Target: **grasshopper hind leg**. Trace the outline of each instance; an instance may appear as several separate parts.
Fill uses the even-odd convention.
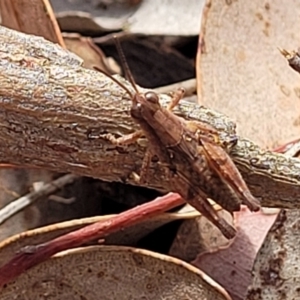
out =
[[[236,229],[228,223],[225,219],[218,215],[218,214],[208,200],[207,194],[200,189],[193,186],[184,177],[175,175],[169,179],[170,188],[175,192],[179,193],[186,201],[189,204],[202,214],[206,218],[218,228],[227,239],[231,239],[235,237],[236,233]]]
[[[211,205],[208,200],[203,198],[199,199],[199,196],[192,199],[190,199],[189,204],[199,211],[199,212],[218,228],[227,239],[231,239],[235,237],[236,233],[236,229],[232,226],[223,218],[218,215],[218,214]]]

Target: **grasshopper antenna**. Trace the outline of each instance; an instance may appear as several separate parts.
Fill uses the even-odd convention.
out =
[[[121,60],[121,64],[124,70],[125,74],[125,75],[129,81],[132,85],[137,94],[138,93],[140,92],[138,90],[132,74],[130,71],[130,69],[127,62],[123,51],[119,40],[116,35],[115,37],[114,35],[114,39],[117,49],[119,55]]]
[[[137,93],[139,93],[138,89],[134,80],[134,79],[127,62],[123,51],[119,40],[116,35],[115,37],[114,35],[114,40],[116,45],[117,51],[121,60],[121,66],[123,67],[125,74],[125,76],[129,81],[136,92]],[[96,66],[93,67],[93,68],[103,74],[110,78],[112,80],[127,92],[131,98],[132,99],[133,99],[133,95],[131,91],[123,84],[118,80],[108,73],[107,72],[100,69]]]
[[[107,76],[108,77],[122,88],[127,92],[131,99],[132,97],[133,99],[133,95],[131,91],[123,84],[118,80],[108,73],[106,71],[102,70],[96,66],[93,66],[94,69],[99,72]]]

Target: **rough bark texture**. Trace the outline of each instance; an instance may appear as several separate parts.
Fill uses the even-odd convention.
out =
[[[117,147],[100,138],[100,134],[109,132],[118,136],[132,132],[137,128],[129,115],[130,100],[124,91],[107,77],[94,71],[83,68],[80,59],[73,54],[41,38],[24,34],[1,27],[0,29],[0,161],[27,166],[41,167],[60,172],[70,172],[109,181],[118,181],[136,184],[131,176],[133,171],[139,173],[146,145],[142,139],[135,144],[124,147]],[[261,200],[263,206],[274,206],[291,208],[300,207],[300,202],[296,197],[300,191],[300,161],[270,152],[264,151],[250,141],[240,138],[238,144],[230,153],[254,195]],[[176,112],[188,119],[200,120],[216,127],[220,133],[222,139],[230,139],[235,133],[235,125],[230,119],[212,110],[182,101]],[[162,167],[154,163],[150,168],[148,187],[164,191],[164,173]],[[168,102],[169,96],[159,95],[163,104]],[[131,88],[123,79],[124,84]]]

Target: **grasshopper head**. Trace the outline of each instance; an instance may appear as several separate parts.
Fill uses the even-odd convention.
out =
[[[148,102],[151,104],[155,105],[159,105],[159,98],[157,94],[153,92],[148,92],[146,93],[145,94],[145,98],[147,101]]]
[[[146,92],[143,97],[143,104],[150,110],[154,113],[161,108],[159,101],[159,98],[157,94],[153,92]]]

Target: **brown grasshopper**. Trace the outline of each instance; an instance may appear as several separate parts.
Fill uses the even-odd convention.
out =
[[[149,146],[142,165],[140,180],[145,180],[146,173],[152,156],[156,154],[160,163],[165,164],[169,179],[168,183],[170,190],[178,193],[191,205],[199,211],[221,230],[224,236],[228,238],[233,238],[236,230],[218,215],[210,204],[208,198],[212,199],[229,212],[238,211],[242,202],[252,211],[257,211],[260,207],[259,201],[253,197],[242,177],[226,151],[226,147],[220,142],[217,130],[201,122],[187,121],[172,113],[172,109],[177,105],[183,94],[183,90],[179,90],[174,96],[168,108],[161,107],[158,95],[153,92],[140,93],[130,72],[119,42],[116,40],[119,53],[121,57],[127,78],[131,83],[136,93],[133,93],[119,81],[110,75],[106,74],[121,87],[125,90],[132,100],[131,113],[132,118],[142,129],[132,134],[118,138],[108,134],[101,136],[119,145],[135,142],[139,137],[144,136],[148,139]]]

